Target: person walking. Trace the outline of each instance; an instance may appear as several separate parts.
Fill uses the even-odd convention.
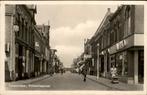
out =
[[[82,73],[84,77],[83,81],[86,82],[86,78],[87,72],[86,65],[84,65],[82,69]]]
[[[115,66],[113,65],[111,69],[111,82],[114,83],[118,83],[118,78],[116,77],[117,75],[117,70]]]

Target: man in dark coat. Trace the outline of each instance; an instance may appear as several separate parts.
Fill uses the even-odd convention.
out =
[[[82,81],[86,82],[87,69],[85,64],[82,69],[82,73],[84,77],[84,80]]]

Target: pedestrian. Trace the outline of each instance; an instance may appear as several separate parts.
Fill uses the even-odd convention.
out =
[[[84,65],[82,69],[82,73],[84,77],[83,81],[86,82],[86,78],[87,72],[86,65]]]
[[[115,66],[113,65],[111,69],[111,77],[112,83],[117,82],[118,82],[118,80],[116,76],[117,72],[117,70]]]
[[[79,67],[79,72],[78,72],[80,76],[81,72],[81,69]]]

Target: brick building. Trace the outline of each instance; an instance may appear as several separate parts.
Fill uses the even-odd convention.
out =
[[[6,8],[5,17],[6,17],[5,21],[6,25],[5,40],[5,50],[6,54],[5,69],[5,80],[14,80],[26,78],[31,76],[31,73],[35,70],[33,69],[34,63],[34,32],[33,27],[36,23],[34,17],[36,13],[36,7],[33,5],[6,5],[5,8]]]
[[[32,77],[38,76],[42,74],[47,74],[49,71],[49,66],[51,58],[51,54],[49,42],[49,34],[50,26],[48,25],[36,25],[35,17],[36,11],[36,6],[34,5],[6,5],[6,27],[5,40],[6,38],[5,47],[6,58],[5,65],[5,79],[6,81],[15,80],[26,79]]]
[[[89,47],[92,57],[94,60],[94,66],[92,70],[90,71],[96,72],[92,74],[95,75],[104,77],[109,78],[110,78],[110,68],[114,65],[115,65],[118,71],[118,75],[120,78],[120,80],[132,84],[143,83],[144,75],[144,6],[142,5],[120,5],[114,14],[109,12],[110,9],[109,9],[99,27],[94,35],[90,40],[88,43]],[[90,68],[92,67],[91,65]]]
[[[50,60],[51,52],[50,48],[49,39],[50,26],[48,25],[37,25],[37,29],[38,31],[41,35],[41,41],[40,46],[41,52],[40,50],[41,54],[41,62],[39,66],[40,66],[40,73],[43,73],[44,74],[49,72],[49,66],[50,62],[49,64]]]

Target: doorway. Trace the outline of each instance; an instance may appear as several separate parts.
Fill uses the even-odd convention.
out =
[[[23,66],[22,64],[23,60],[22,58],[23,54],[23,48],[20,44],[19,47],[18,51],[19,49],[18,55],[19,59],[18,57],[18,63],[17,67],[18,73],[18,79],[22,79]]]
[[[138,52],[139,53],[138,55],[139,59],[138,57],[138,64],[139,62],[138,67],[138,82],[140,83],[144,83],[144,51],[143,50]]]

